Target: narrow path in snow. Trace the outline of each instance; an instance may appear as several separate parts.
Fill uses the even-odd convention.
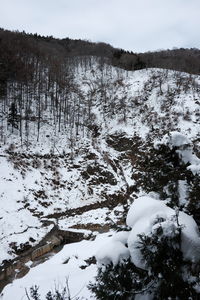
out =
[[[76,215],[80,215],[90,210],[101,208],[105,208],[104,207],[112,209],[118,205],[119,204],[127,204],[127,201],[129,197],[132,192],[127,191],[126,193],[122,193],[117,195],[108,195],[107,197],[108,199],[104,201],[91,204],[76,208],[65,210],[67,211],[62,212],[58,212],[44,216],[43,219],[59,219],[63,217],[68,217]]]

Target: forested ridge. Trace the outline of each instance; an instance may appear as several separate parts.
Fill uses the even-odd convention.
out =
[[[126,51],[122,49],[117,49],[106,43],[95,43],[83,40],[75,40],[67,38],[61,39],[57,39],[50,36],[41,36],[37,34],[28,34],[24,32],[12,32],[4,29],[0,29],[0,87],[1,111],[2,121],[7,119],[9,124],[19,129],[22,138],[23,119],[26,122],[25,127],[28,135],[28,125],[29,121],[37,119],[37,129],[38,135],[37,140],[39,140],[40,127],[44,116],[44,112],[49,108],[54,120],[54,124],[57,123],[59,132],[62,122],[65,126],[71,123],[72,127],[76,127],[76,133],[78,134],[80,126],[90,126],[91,116],[92,99],[95,93],[99,93],[106,107],[108,102],[106,92],[109,88],[109,84],[103,77],[103,72],[96,85],[90,85],[90,99],[85,101],[83,93],[79,88],[74,78],[75,72],[80,65],[86,69],[91,68],[94,63],[94,57],[98,62],[99,66],[103,71],[103,66],[107,65],[108,70],[112,66],[118,67],[125,70],[137,70],[147,68],[161,68],[187,72],[193,74],[200,74],[200,50],[196,49],[184,49],[164,50],[155,52],[137,53]],[[114,108],[109,107],[111,116],[113,114]],[[125,118],[126,110],[121,107],[121,109]],[[119,80],[115,82],[118,87],[120,86],[120,75]],[[121,106],[124,106],[124,100],[121,100]]]
[[[200,74],[200,50],[195,48],[187,49],[182,48],[170,50],[161,50],[152,52],[140,53],[135,53],[134,50],[130,51],[115,48],[108,44],[101,42],[96,43],[86,40],[65,38],[63,39],[54,38],[53,36],[42,36],[38,34],[30,34],[23,32],[11,31],[0,29],[0,57],[1,67],[0,76],[1,84],[7,79],[13,78],[23,80],[30,78],[32,72],[34,67],[33,61],[28,60],[34,57],[42,60],[49,64],[61,64],[67,58],[74,58],[78,56],[96,56],[106,59],[109,63],[127,70],[134,70],[153,67],[156,68],[163,68],[186,72],[193,74]]]

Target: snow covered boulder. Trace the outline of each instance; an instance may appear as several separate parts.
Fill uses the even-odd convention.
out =
[[[181,226],[181,250],[183,254],[184,259],[188,260],[194,263],[200,261],[200,234],[196,223],[192,217],[182,212],[177,215],[175,211],[171,208],[167,206],[164,202],[145,196],[139,198],[135,200],[130,209],[127,216],[127,225],[133,228],[132,229],[128,238],[128,248],[130,252],[132,262],[138,267],[142,269],[146,269],[144,258],[140,248],[141,242],[140,235],[144,234],[147,236],[151,236],[157,229],[159,225],[162,230],[163,234],[166,236],[172,237],[177,234],[178,226]]]

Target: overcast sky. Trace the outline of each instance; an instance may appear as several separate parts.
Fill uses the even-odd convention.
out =
[[[200,0],[0,0],[0,27],[7,29],[38,33],[44,35],[51,35],[61,38],[67,37],[85,39],[93,41],[100,41],[108,43],[116,47],[139,52],[177,47],[195,47],[200,48],[200,37],[199,33],[200,25]]]

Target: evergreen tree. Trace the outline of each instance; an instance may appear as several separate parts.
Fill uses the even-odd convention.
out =
[[[140,250],[143,256],[146,266],[146,267],[153,278],[154,284],[152,291],[154,292],[154,300],[180,299],[183,300],[193,299],[198,299],[198,295],[194,288],[195,284],[199,281],[199,274],[194,274],[192,266],[190,262],[184,260],[182,251],[181,250],[181,234],[182,226],[179,225],[177,215],[170,220],[160,219],[155,220],[156,225],[149,235],[144,234],[140,235]]]
[[[97,299],[105,300],[106,299],[114,300],[115,299],[134,299],[134,295],[135,295],[145,290],[147,286],[151,285],[151,276],[148,276],[148,272],[137,268],[133,264],[129,258],[122,263],[115,266],[111,263],[109,265],[103,266],[98,269],[98,273],[96,277],[96,283],[90,283],[88,287],[95,295]]]
[[[16,104],[13,102],[12,102],[10,107],[9,109],[8,120],[8,124],[11,124],[12,125],[12,129],[14,128],[18,129],[18,117]]]
[[[194,272],[194,265],[190,262],[185,260],[181,248],[181,236],[182,226],[179,225],[178,220],[178,214],[171,218],[158,218],[154,220],[154,224],[151,231],[147,234],[143,234],[139,235],[138,249],[139,249],[145,264],[145,271],[138,268],[132,263],[130,259],[114,266],[110,264],[99,268],[95,283],[90,283],[89,288],[95,295],[97,299],[135,299],[137,294],[149,296],[155,300],[165,300],[172,299],[189,300],[187,299],[195,300],[199,299],[199,295],[195,289],[196,285],[200,283],[199,271]]]
[[[188,199],[189,200],[188,202],[187,209],[192,215],[199,227],[200,225],[200,196],[199,198],[200,192],[200,176],[198,175],[191,175],[192,179],[190,182],[189,192]]]

